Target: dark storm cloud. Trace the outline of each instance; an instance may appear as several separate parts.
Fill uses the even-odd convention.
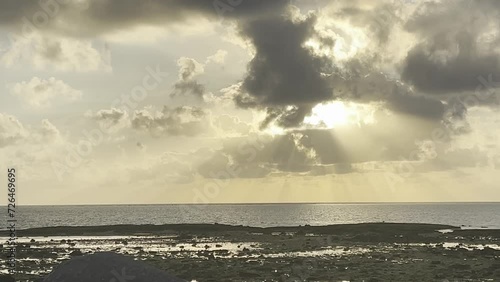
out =
[[[423,3],[406,24],[406,29],[418,36],[419,43],[409,52],[403,65],[402,78],[415,86],[418,90],[432,94],[439,94],[458,93],[466,91],[474,91],[480,84],[479,78],[492,76],[494,81],[500,81],[500,54],[497,47],[500,39],[494,32],[500,23],[498,16],[500,9],[500,1],[485,0],[483,1],[443,1],[442,3],[430,2]]]
[[[283,106],[295,106],[291,113],[283,113],[280,122],[283,126],[294,126],[301,123],[305,112],[315,104],[331,98],[332,88],[321,74],[331,70],[330,59],[316,56],[303,46],[304,42],[314,35],[314,26],[316,18],[312,15],[302,20],[293,20],[286,14],[290,1],[286,0],[249,0],[238,2],[186,0],[153,0],[149,1],[127,0],[103,0],[101,1],[88,1],[85,9],[78,9],[74,3],[59,5],[54,5],[50,21],[39,28],[74,36],[92,36],[124,29],[137,25],[178,23],[201,16],[216,21],[232,19],[237,21],[240,33],[253,44],[257,53],[248,66],[248,73],[243,82],[241,95],[236,98],[237,104],[243,107],[277,107],[283,112]],[[32,20],[34,11],[46,10],[30,1],[20,0],[0,4],[1,10],[16,15],[8,18],[9,23],[23,24],[22,16]],[[192,93],[198,96],[203,95],[204,87],[194,79],[183,76],[173,89],[177,94]]]
[[[148,1],[136,0],[49,0],[43,1],[21,0],[5,0],[0,2],[0,25],[18,26],[25,25],[27,21],[35,24],[37,28],[48,29],[66,34],[70,36],[94,36],[98,34],[129,28],[136,25],[178,23],[197,16],[207,17],[219,21],[223,18],[247,18],[269,13],[273,13],[276,9],[280,10],[290,1],[286,0],[277,0],[271,1],[261,0],[243,1],[233,7],[231,3],[223,0],[217,1],[182,0],[152,0]],[[48,17],[49,21],[43,20],[42,17]],[[37,21],[44,24],[37,25]]]
[[[440,101],[441,97],[433,98],[426,94],[444,94],[475,90],[479,84],[478,77],[492,75],[493,81],[500,81],[500,61],[496,48],[500,40],[488,41],[485,31],[499,19],[493,15],[499,10],[500,2],[491,0],[478,1],[473,5],[467,5],[468,1],[438,2],[424,2],[405,24],[405,29],[415,35],[419,43],[411,50],[402,65],[402,79],[417,91],[411,94],[400,90],[401,86],[376,71],[376,64],[381,58],[355,58],[350,62],[355,70],[347,76],[331,64],[333,60],[316,54],[303,44],[310,38],[317,38],[323,45],[332,47],[335,43],[334,39],[321,36],[314,28],[317,20],[314,12],[299,18],[292,17],[290,0],[244,0],[233,6],[231,1],[167,0],[111,0],[89,1],[87,5],[78,5],[71,1],[53,1],[58,4],[57,12],[49,13],[51,20],[42,28],[72,36],[94,36],[145,24],[165,25],[179,23],[202,17],[215,21],[224,19],[236,21],[239,34],[253,45],[256,54],[250,62],[239,93],[234,100],[239,107],[266,109],[268,114],[262,125],[273,123],[283,127],[295,127],[300,125],[316,104],[338,98],[362,102],[383,102],[393,111],[429,119],[439,120],[446,111],[446,105]],[[372,1],[359,0],[347,2],[315,1],[322,4],[333,4],[339,7],[331,16],[347,20],[353,25],[367,29],[379,44],[374,53],[384,53],[381,45],[391,40],[391,34],[395,25],[404,22],[399,13],[399,6],[385,2],[375,5]],[[31,0],[0,0],[0,24],[23,26],[23,17],[32,20],[36,11],[51,11]],[[174,87],[174,94],[191,94],[202,97],[205,90],[203,85],[193,78],[196,69],[195,65],[186,65]],[[50,43],[47,47],[46,58],[58,58],[58,46]]]
[[[396,112],[437,120],[442,119],[446,109],[444,104],[440,101],[428,98],[422,96],[418,96],[406,94],[394,94],[388,102],[388,108]]]
[[[417,93],[410,91],[409,87],[397,81],[390,79],[382,73],[373,71],[363,66],[357,66],[358,73],[345,77],[341,75],[332,76],[331,81],[335,86],[334,95],[341,99],[363,103],[376,102],[383,102],[387,108],[397,113],[414,116],[437,121],[441,120],[448,109],[444,103],[432,97],[426,97],[421,93]]]
[[[241,107],[251,107],[267,109],[268,115],[263,125],[274,122],[283,127],[295,127],[301,124],[304,118],[316,104],[331,100],[335,97],[333,93],[334,88],[340,88],[328,74],[332,74],[335,70],[332,59],[314,54],[312,50],[304,46],[305,42],[312,37],[316,38],[325,45],[335,45],[334,39],[321,37],[314,29],[317,20],[314,14],[298,19],[291,16],[289,2],[285,0],[269,1],[261,0],[243,1],[234,7],[227,6],[228,2],[188,0],[156,0],[148,1],[126,0],[89,1],[87,9],[78,11],[76,3],[62,4],[56,9],[60,10],[52,16],[58,20],[51,21],[46,28],[67,33],[93,36],[141,24],[164,24],[181,22],[199,15],[216,20],[223,18],[236,19],[240,35],[251,42],[256,52],[254,57],[248,65],[248,71],[243,80],[241,91],[235,98],[235,103]],[[350,18],[353,23],[370,27],[381,41],[387,41],[391,21],[395,20],[394,12],[385,5],[375,6],[372,17],[354,4],[341,9],[337,16]],[[202,97],[205,91],[204,86],[193,77],[199,72],[197,63],[191,59],[185,58],[180,64],[179,80],[174,86],[174,95],[191,94]],[[41,9],[29,1],[2,1],[2,11],[10,11],[18,17],[24,14],[29,19],[34,10]],[[419,115],[418,106],[406,105],[405,101],[411,103],[418,100],[423,107],[431,105],[430,101],[415,98],[397,97],[392,104],[394,109],[402,111],[406,110]],[[439,105],[432,105],[430,109],[423,109],[422,115],[430,114],[435,116]],[[57,46],[53,46],[46,55],[54,57],[57,53]],[[341,93],[338,97],[355,96],[360,93]],[[369,101],[378,99],[371,94],[372,98],[363,97]],[[352,87],[348,91],[358,91]],[[14,16],[7,20],[11,23]]]
[[[476,49],[476,43],[470,34],[465,33],[457,36],[456,42],[458,47],[458,54],[442,63],[431,57],[436,55],[435,51],[431,51],[433,47],[421,46],[417,46],[408,54],[402,75],[403,79],[411,83],[418,89],[427,93],[443,94],[447,93],[469,91],[474,91],[480,84],[479,78],[494,75],[495,81],[500,81],[500,65],[499,54],[488,54],[480,55]]]
[[[270,18],[253,20],[242,23],[240,29],[243,36],[249,38],[255,48],[256,53],[248,66],[248,73],[243,82],[242,90],[245,96],[237,97],[236,102],[242,106],[272,106],[295,105],[300,106],[313,104],[332,99],[332,88],[321,74],[331,71],[331,59],[316,56],[308,49],[302,45],[314,34],[314,24],[316,20],[314,16],[298,22],[282,16],[275,16]]]

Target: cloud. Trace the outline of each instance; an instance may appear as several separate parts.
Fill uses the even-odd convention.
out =
[[[196,80],[195,78],[199,75],[204,73],[204,65],[200,63],[194,59],[185,57],[182,57],[176,62],[179,67],[179,77],[178,81],[174,85],[174,91],[171,96],[187,95],[185,94],[193,95],[198,98],[203,99],[203,95],[205,91],[205,87]]]
[[[41,127],[36,131],[35,132],[35,138],[39,139],[35,142],[44,144],[51,143],[61,143],[63,142],[63,138],[58,128],[47,119],[43,119],[41,122]]]
[[[69,36],[94,36],[128,29],[141,25],[158,25],[182,23],[191,18],[200,16],[209,18],[213,20],[219,20],[223,17],[228,19],[258,17],[264,14],[270,14],[290,1],[286,0],[267,1],[263,0],[244,1],[235,7],[228,5],[214,5],[214,1],[180,0],[154,0],[146,2],[131,0],[112,0],[94,1],[82,0],[64,1],[58,0],[46,1],[53,4],[50,8],[45,2],[41,4],[28,0],[8,0],[0,2],[0,10],[4,11],[7,16],[0,18],[0,25],[14,26],[21,30],[38,29],[42,31],[47,30]],[[42,13],[46,19],[42,24],[37,24]],[[82,30],[82,26],[87,27]]]
[[[185,57],[181,57],[177,62],[177,65],[180,67],[179,72],[179,79],[184,81],[193,79],[196,76],[200,74],[204,73],[204,65],[198,62],[194,59]]]
[[[199,108],[183,106],[182,107],[170,108],[165,106],[161,112],[154,112],[146,109],[135,111],[135,112],[132,118],[132,128],[136,130],[149,132],[153,137],[168,136],[194,136],[208,131],[209,125],[206,116],[206,112]]]
[[[427,119],[434,120],[438,122],[442,120],[448,108],[442,101],[411,90],[409,86],[401,83],[395,79],[391,79],[384,74],[379,72],[372,71],[367,68],[361,67],[357,70],[361,73],[343,77],[340,73],[331,78],[332,82],[335,86],[334,95],[340,99],[348,101],[356,101],[362,103],[370,103],[377,102],[382,103],[388,109],[396,113],[405,114]],[[449,106],[455,106],[454,104]]]
[[[184,184],[193,182],[195,178],[195,172],[190,161],[192,161],[192,156],[188,153],[184,154],[173,152],[166,152],[150,158],[146,164],[137,164],[127,165],[123,168],[117,171],[121,173],[125,170],[127,179],[132,183],[143,182],[153,182],[157,185],[166,184]]]
[[[470,157],[471,164],[467,164],[467,157],[460,157],[460,162],[456,161],[457,166],[453,166],[457,157],[453,152],[450,141],[457,133],[438,120],[426,119],[410,114],[391,113],[384,110],[378,110],[375,116],[375,122],[331,129],[300,129],[288,130],[284,134],[275,136],[250,134],[242,137],[230,137],[224,139],[222,149],[216,152],[201,168],[203,176],[213,178],[217,171],[234,171],[232,178],[237,178],[247,173],[256,177],[263,177],[271,173],[308,173],[312,175],[341,174],[357,172],[356,165],[366,163],[389,163],[394,162],[398,167],[400,162],[431,163],[446,162],[449,166],[445,169],[454,169],[458,167],[474,166],[476,161]],[[252,171],[256,167],[267,170],[266,174],[251,173],[246,170]],[[439,166],[433,166],[429,169],[442,170]],[[419,163],[418,168],[427,166]]]
[[[27,64],[39,70],[54,70],[61,71],[82,72],[101,71],[108,72],[112,71],[110,50],[105,44],[100,51],[95,48],[90,40],[86,40],[49,36],[45,35],[33,34],[27,37],[21,37],[14,41],[8,50],[0,57],[0,61],[6,66],[11,68],[21,64]]]
[[[74,102],[82,98],[82,92],[73,88],[62,81],[52,77],[48,79],[42,79],[34,76],[29,82],[25,81],[16,84],[10,88],[11,94],[12,94],[18,97],[29,106],[35,108],[47,108],[55,101],[59,104],[62,102]]]
[[[202,176],[206,178],[213,179],[217,179],[250,178],[261,178],[265,177],[271,173],[271,168],[263,165],[255,164],[236,164],[231,161],[230,157],[220,152],[216,152],[209,160],[201,164],[197,168],[197,172]]]
[[[342,45],[359,45],[355,38],[347,38],[347,34],[354,29],[341,29],[339,25],[327,29],[324,22],[319,22],[320,11],[311,12],[304,15],[287,0],[270,1],[255,0],[242,2],[236,7],[225,6],[217,8],[211,3],[195,1],[149,1],[147,5],[129,0],[121,1],[107,0],[98,2],[90,2],[88,9],[77,14],[75,7],[62,5],[62,9],[56,16],[58,23],[52,21],[46,28],[63,34],[77,26],[86,25],[86,31],[94,36],[104,33],[112,33],[132,27],[148,25],[158,26],[185,22],[198,16],[214,20],[222,18],[235,21],[239,35],[250,43],[255,52],[240,87],[235,95],[235,101],[240,107],[266,109],[269,114],[262,126],[274,122],[283,127],[298,127],[316,104],[338,98],[357,98],[355,93],[344,93],[338,96],[336,89],[343,87],[335,83],[343,79],[348,81],[354,79],[339,69],[343,66],[332,57],[317,51],[306,44],[311,38],[319,42],[321,48],[336,51]],[[394,24],[402,24],[404,20],[401,11],[405,5],[397,5],[389,2],[375,3],[362,0],[349,3],[320,3],[330,5],[334,11],[331,15],[355,27],[365,29],[368,35],[375,35],[377,43],[367,58],[359,56],[356,58],[365,69],[364,73],[377,73],[377,63],[381,57],[389,57],[379,45],[387,44],[394,29]],[[443,106],[440,101],[421,97],[418,92],[416,95],[403,95],[391,97],[364,97],[365,101],[385,99],[393,110],[410,112],[411,114],[435,118],[440,115]],[[190,94],[196,97],[206,96],[205,86],[196,80],[196,76],[204,72],[204,65],[193,59],[184,57],[177,62],[180,68],[179,79],[174,85],[173,96]],[[205,63],[220,63],[224,61],[225,50],[218,50],[216,54],[206,59]],[[64,26],[59,24],[66,21],[71,14],[71,21]],[[72,30],[71,34],[76,35],[81,31]],[[357,81],[363,83],[364,79],[361,75]],[[9,9],[17,9],[16,5],[12,4]],[[304,1],[296,5],[306,5]],[[357,91],[350,87],[348,91]],[[28,5],[24,2],[17,5]],[[415,102],[418,106],[412,106]]]
[[[0,113],[0,148],[12,145],[23,139],[28,136],[28,131],[24,127],[21,122],[14,117],[10,115]]]
[[[363,28],[365,31],[375,35],[376,42],[383,45],[389,41],[392,31],[396,25],[402,21],[400,14],[403,6],[409,3],[398,3],[398,1],[375,1],[357,0],[355,1],[336,1],[330,4],[327,9],[331,11],[329,17],[340,20],[346,20],[354,26]]]
[[[13,145],[26,146],[45,146],[51,144],[62,144],[64,138],[61,134],[58,128],[47,119],[42,119],[39,126],[24,126],[16,117],[6,114],[0,113],[0,148]]]
[[[303,108],[309,104],[324,101],[331,97],[331,88],[320,73],[328,71],[328,59],[315,56],[301,45],[314,33],[315,16],[311,16],[303,19],[294,19],[290,16],[285,15],[290,1],[286,0],[266,1],[262,0],[244,1],[233,7],[226,5],[218,6],[211,2],[188,0],[184,1],[174,0],[167,1],[153,0],[146,3],[129,0],[118,1],[114,0],[97,1],[89,1],[88,9],[82,10],[72,4],[61,4],[58,11],[48,23],[36,31],[44,34],[48,32],[70,36],[96,36],[147,24],[153,25],[172,24],[183,22],[196,16],[201,16],[217,21],[221,19],[235,20],[238,24],[241,35],[252,42],[258,53],[249,65],[249,72],[243,83],[243,90],[245,97],[240,96],[238,100],[241,106],[270,107],[292,105]],[[21,15],[28,16],[37,9],[36,5],[26,1],[3,4],[3,10],[11,12],[13,16],[4,20],[4,24],[15,25],[22,28],[23,24]],[[192,70],[189,66],[185,68],[187,61],[183,61],[181,68],[182,77],[174,87],[175,94],[192,93],[203,96],[204,87],[189,74]],[[210,57],[209,61],[218,62],[223,61],[223,50]],[[52,48],[50,53],[58,53],[56,48]],[[85,32],[79,27],[85,26]],[[265,42],[276,42],[271,45]]]
[[[110,109],[103,109],[96,112],[95,114],[91,112],[87,113],[86,112],[86,116],[91,118],[99,122],[100,127],[106,129],[106,132],[115,132],[119,130],[130,126],[130,121],[128,113],[126,111],[114,108]]]
[[[431,94],[439,94],[458,93],[466,91],[474,91],[480,84],[479,77],[493,76],[493,81],[500,82],[500,51],[497,47],[500,39],[498,35],[500,22],[496,16],[500,10],[500,2],[487,0],[476,2],[465,1],[441,2],[424,2],[405,25],[407,31],[417,36],[418,43],[408,54],[403,64],[402,78],[415,86],[418,90]],[[500,87],[499,83],[491,87]]]
[[[219,49],[215,54],[208,57],[207,58],[205,62],[205,64],[214,63],[222,65],[225,63],[225,59],[228,53],[226,50]]]
[[[238,117],[237,117],[224,114],[215,118],[214,123],[214,127],[219,129],[225,134],[232,134],[247,135],[250,133],[252,129],[251,125],[241,121]]]
[[[298,125],[303,120],[304,114],[313,105],[333,98],[333,88],[322,73],[329,73],[332,69],[331,60],[316,55],[310,50],[304,47],[304,43],[314,34],[314,26],[316,19],[313,15],[303,19],[293,19],[287,16],[274,17],[258,19],[241,23],[240,28],[240,33],[251,41],[256,51],[254,58],[250,61],[247,74],[241,88],[242,93],[236,97],[235,102],[242,107],[270,107],[268,118],[272,118],[275,111],[285,112],[282,124],[284,126],[291,126]],[[286,106],[294,106],[291,111],[287,110]],[[275,106],[278,110],[273,109]]]
[[[214,55],[207,57],[204,64],[199,62],[193,58],[183,57],[179,58],[177,62],[177,66],[179,67],[178,81],[174,84],[174,89],[171,95],[173,97],[189,95],[192,95],[197,98],[205,101],[205,94],[209,94],[205,90],[205,86],[197,81],[197,77],[205,73],[205,69],[206,65],[213,62],[219,64],[223,64],[228,51],[222,50],[218,50]]]

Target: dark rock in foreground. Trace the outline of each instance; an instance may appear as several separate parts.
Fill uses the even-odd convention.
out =
[[[186,282],[184,280],[174,277],[161,270],[155,268],[141,261],[136,261],[129,257],[109,252],[104,252],[91,255],[74,258],[68,261],[63,263],[54,269],[42,282],[96,282],[100,281],[107,282]]]
[[[14,277],[10,275],[6,275],[0,274],[0,282],[15,282],[15,281]]]

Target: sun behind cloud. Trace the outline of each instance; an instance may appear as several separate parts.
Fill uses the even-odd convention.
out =
[[[366,105],[360,105],[350,104],[340,101],[334,101],[316,105],[312,110],[312,113],[304,119],[304,124],[308,126],[324,128],[333,128],[355,124],[359,124],[360,122],[367,123],[373,123],[373,108],[370,112],[370,106]]]

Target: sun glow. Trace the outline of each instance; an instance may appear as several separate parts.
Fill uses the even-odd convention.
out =
[[[374,115],[378,108],[379,108],[377,104],[361,104],[349,102],[350,103],[339,101],[332,101],[319,104],[313,107],[310,114],[304,118],[302,124],[296,127],[286,128],[279,125],[276,121],[272,122],[265,128],[264,132],[273,136],[286,134],[295,130],[308,129],[330,129],[342,127],[356,126],[360,126],[364,124],[371,124],[376,123]],[[266,118],[266,113],[262,111],[255,115],[259,118],[254,119],[259,123]]]
[[[324,126],[329,128],[338,127],[336,126],[346,125],[349,121],[350,112],[343,102],[339,102],[335,102],[320,104],[314,107],[310,116],[309,116],[304,119],[304,123],[309,125],[318,126]]]
[[[335,101],[331,102],[316,105],[312,110],[312,113],[304,119],[304,124],[308,126],[328,128],[334,128],[353,124],[358,125],[361,123],[373,123],[373,109],[366,105],[347,104],[340,101]]]

